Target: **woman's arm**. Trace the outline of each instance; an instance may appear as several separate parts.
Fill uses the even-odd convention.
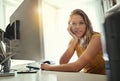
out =
[[[72,40],[71,41],[68,47],[64,53],[61,57],[60,60],[60,64],[64,64],[68,63],[72,56],[73,56],[76,46],[77,42],[74,41],[74,39]]]
[[[73,56],[76,46],[78,42],[78,37],[71,32],[71,26],[69,24],[69,27],[67,29],[69,33],[73,38],[70,42],[68,47],[64,53],[61,57],[60,60],[60,64],[64,64],[68,63],[72,56]]]
[[[101,40],[99,36],[95,36],[93,37],[92,37],[90,42],[88,46],[81,56],[78,58],[78,60],[72,63],[65,64],[57,65],[52,66],[47,64],[43,64],[41,65],[41,69],[49,70],[56,71],[70,71],[77,72],[81,70],[83,68],[93,59],[94,59],[94,58],[97,54],[100,49],[101,51]]]

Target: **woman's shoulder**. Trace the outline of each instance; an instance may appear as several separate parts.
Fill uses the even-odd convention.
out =
[[[92,36],[92,37],[95,36],[100,36],[101,38],[101,34],[98,32],[94,32]]]

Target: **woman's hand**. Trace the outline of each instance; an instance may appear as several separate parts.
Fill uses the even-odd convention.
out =
[[[50,69],[50,65],[48,64],[41,64],[41,69],[44,70],[50,70],[49,67]]]
[[[79,38],[72,32],[71,27],[73,26],[69,25],[67,29],[69,33],[74,39],[78,41]]]

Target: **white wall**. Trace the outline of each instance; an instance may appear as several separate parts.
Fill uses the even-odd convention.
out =
[[[12,14],[17,8],[21,3],[23,0],[16,1],[14,0],[0,0],[0,29],[1,27],[4,31],[6,27],[9,23],[10,16],[12,15]]]
[[[43,23],[44,37],[44,41],[45,45],[44,43],[45,47],[44,45],[45,49],[45,59],[50,60],[57,60],[56,57],[55,53],[56,54],[58,54],[58,53],[56,49],[57,47],[59,50],[58,46],[55,46],[59,43],[57,42],[56,42],[58,38],[57,35],[58,37],[58,29],[57,22],[58,24],[57,20],[58,20],[57,16],[58,18],[57,13],[57,9],[55,7],[51,6],[46,3],[45,5],[43,2]]]
[[[0,28],[3,29],[4,29],[4,25],[5,27],[4,23],[5,19],[4,18],[4,9],[3,0],[0,0]]]

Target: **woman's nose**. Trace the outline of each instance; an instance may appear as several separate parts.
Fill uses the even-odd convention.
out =
[[[79,28],[81,26],[78,24],[76,24],[75,28]]]

